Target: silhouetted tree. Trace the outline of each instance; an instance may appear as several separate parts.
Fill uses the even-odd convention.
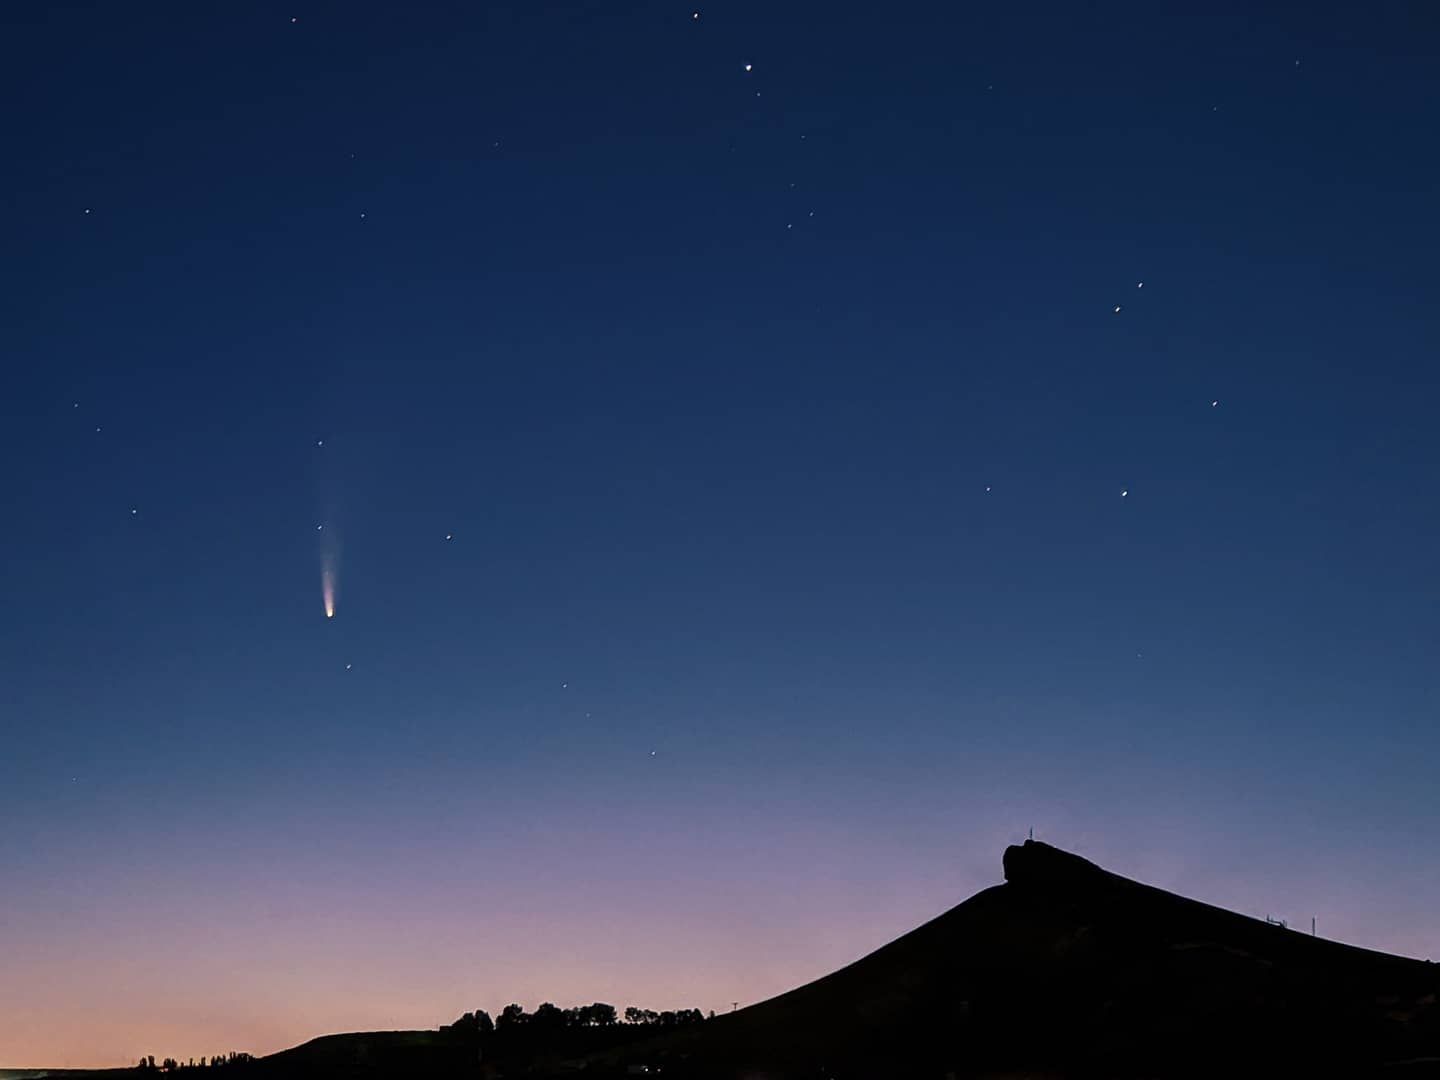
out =
[[[488,1013],[483,1010],[477,1010],[473,1012],[467,1012],[451,1024],[442,1026],[441,1031],[452,1031],[477,1036],[485,1036],[491,1034],[495,1029],[495,1025]]]
[[[503,1009],[496,1023],[497,1030],[507,1030],[517,1028],[529,1022],[530,1018],[525,1012],[522,1006],[516,1003],[511,1003]]]
[[[614,1006],[598,1002],[578,1009],[579,1023],[585,1026],[611,1026],[617,1022],[616,1010]]]
[[[550,1002],[545,1002],[538,1006],[531,1019],[533,1027],[547,1031],[553,1031],[561,1029],[567,1026],[567,1020],[566,1013]]]

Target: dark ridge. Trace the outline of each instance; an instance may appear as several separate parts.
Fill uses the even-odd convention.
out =
[[[1029,840],[1004,852],[1005,884],[984,890],[939,917],[826,977],[682,1035],[643,1043],[588,1063],[593,1068],[659,1063],[680,1075],[722,1077],[828,1076],[1000,1077],[1440,1076],[1440,975],[1431,964],[1319,939],[1130,880],[1047,844]]]

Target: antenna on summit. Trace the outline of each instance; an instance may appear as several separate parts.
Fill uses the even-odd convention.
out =
[[[1033,826],[1029,828],[1028,833],[1027,839],[1033,841]]]

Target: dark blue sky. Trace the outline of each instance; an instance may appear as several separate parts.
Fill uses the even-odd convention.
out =
[[[1,1064],[105,1063],[144,1053],[272,1049],[323,1028],[436,1023],[462,1008],[628,994],[664,1008],[758,998],[853,957],[997,877],[999,846],[1030,826],[1113,867],[1235,907],[1321,918],[1339,937],[1421,954],[1436,935],[1437,579],[1436,267],[1440,19],[1428,5],[856,4],[678,4],[314,4],[284,6],[42,4],[6,12],[0,55],[5,155],[0,449],[7,464],[0,543],[0,857],[8,883],[0,946],[49,979]],[[129,985],[115,1032],[78,1045],[72,1018],[113,991],[97,971],[130,971],[180,941],[238,965],[234,999],[212,1000],[209,982]],[[561,923],[617,952],[545,965],[535,953]],[[420,948],[453,920],[492,928],[480,954]],[[319,595],[322,540],[340,556],[339,610],[327,621]],[[344,964],[361,954],[411,989],[365,993]],[[320,928],[334,938],[300,978],[282,961]],[[183,1001],[207,1001],[219,1018],[150,1028]]]

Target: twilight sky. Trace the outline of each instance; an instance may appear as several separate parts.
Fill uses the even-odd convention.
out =
[[[721,1010],[779,992],[855,958],[1000,878],[1000,851],[1027,831],[1157,885],[1373,947],[1440,957],[1437,542],[1440,18],[1432,4],[818,3],[507,3],[83,4],[47,1],[4,11],[0,449],[0,1065],[97,1065],[286,1046],[330,1030],[437,1025],[468,1009],[587,1001]],[[335,618],[322,604],[322,557],[338,568]]]

